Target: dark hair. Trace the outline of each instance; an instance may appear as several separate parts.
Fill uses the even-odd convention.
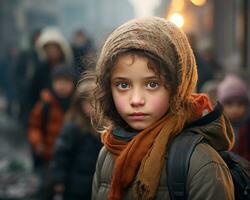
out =
[[[96,87],[93,92],[94,92],[94,105],[95,111],[92,120],[93,125],[97,130],[101,130],[106,127],[111,125],[125,127],[127,126],[126,122],[121,118],[116,109],[113,99],[111,89],[111,73],[113,68],[116,63],[117,59],[120,55],[127,54],[136,55],[142,57],[146,57],[148,60],[148,67],[154,71],[157,75],[163,79],[165,86],[169,89],[172,95],[176,90],[177,85],[173,77],[168,74],[170,74],[169,69],[161,58],[147,51],[139,49],[125,49],[118,54],[107,61],[106,65],[101,68],[94,71],[88,71],[83,77],[83,79],[90,77],[96,77]]]

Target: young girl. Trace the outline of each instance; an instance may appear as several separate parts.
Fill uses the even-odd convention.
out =
[[[90,94],[95,84],[93,80],[89,80],[81,83],[73,98],[69,109],[65,117],[65,123],[56,144],[54,155],[52,161],[52,172],[54,187],[53,187],[55,195],[62,195],[64,199],[85,200],[91,199],[91,189],[93,176],[94,174],[96,161],[100,150],[102,146],[101,142],[97,134],[93,129],[91,125],[90,118],[91,111],[92,109],[90,101]]]
[[[107,199],[111,200],[130,199],[170,199],[168,191],[166,171],[167,154],[171,139],[182,132],[185,127],[189,126],[189,130],[203,135],[207,139],[207,143],[202,143],[197,146],[191,158],[187,181],[187,190],[188,198],[193,200],[200,199],[216,199],[225,200],[234,199],[234,190],[231,175],[226,165],[215,150],[230,149],[234,141],[232,129],[228,121],[221,112],[220,106],[212,110],[208,99],[205,95],[192,93],[196,87],[197,77],[197,69],[192,50],[184,33],[173,24],[163,19],[156,17],[134,19],[116,29],[108,38],[103,47],[96,67],[97,85],[95,89],[95,116],[94,121],[99,128],[103,128],[102,139],[104,146],[99,155],[92,187],[92,199]],[[192,126],[194,121],[196,125]]]

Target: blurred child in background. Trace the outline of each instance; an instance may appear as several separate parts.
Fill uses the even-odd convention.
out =
[[[248,89],[246,83],[239,77],[232,74],[228,74],[225,78],[218,86],[218,99],[224,106],[225,112],[229,119],[234,129],[235,135],[235,143],[234,147],[232,151],[237,153],[245,158],[250,161],[250,121],[249,104]]]
[[[73,98],[69,109],[66,114],[65,118],[66,122],[58,139],[55,148],[54,156],[52,162],[52,167],[54,187],[54,193],[58,196],[63,196],[63,199],[70,199],[78,200],[82,199],[86,200],[91,199],[92,178],[95,170],[95,166],[99,151],[102,146],[97,134],[93,129],[91,125],[90,116],[92,108],[90,100],[91,94],[95,84],[94,80],[88,80],[81,83]]]
[[[48,170],[49,161],[51,160],[54,144],[60,132],[64,119],[64,114],[67,110],[69,106],[72,95],[75,89],[75,76],[74,72],[70,67],[66,66],[57,66],[52,72],[52,78],[51,88],[42,90],[40,98],[33,108],[29,118],[28,136],[30,144],[31,144],[34,157],[34,169],[42,176],[42,180],[46,180],[43,173],[47,174]]]

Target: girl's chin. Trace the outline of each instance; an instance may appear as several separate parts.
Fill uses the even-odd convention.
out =
[[[136,123],[134,124],[130,124],[129,127],[133,130],[137,131],[141,131],[145,129],[151,125],[145,124],[141,124],[137,123],[139,124]]]

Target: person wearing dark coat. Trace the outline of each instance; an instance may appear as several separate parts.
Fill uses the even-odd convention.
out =
[[[31,110],[37,100],[38,100],[41,90],[45,89],[49,87],[51,83],[51,73],[56,66],[66,65],[73,68],[73,63],[72,50],[68,42],[59,30],[53,27],[48,27],[43,29],[39,38],[36,43],[36,48],[40,62],[39,66],[35,70],[33,78],[30,85],[29,92],[29,106],[28,110]]]
[[[67,200],[75,199],[74,200],[82,199],[86,200],[91,199],[91,195],[92,181],[95,170],[96,161],[100,150],[102,146],[100,141],[95,131],[92,129],[89,116],[90,116],[91,108],[89,97],[92,83],[88,81],[80,84],[79,89],[74,96],[68,112],[66,113],[65,124],[57,141],[54,151],[54,155],[51,164],[52,178],[53,180],[54,196],[60,196]]]

